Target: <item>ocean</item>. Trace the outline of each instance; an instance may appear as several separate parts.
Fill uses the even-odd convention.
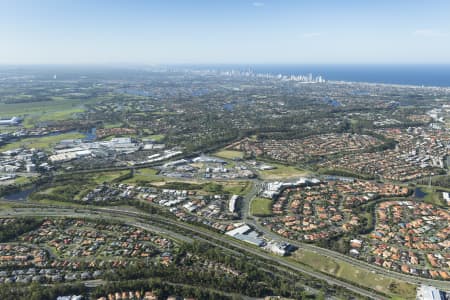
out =
[[[315,76],[322,75],[326,80],[339,81],[364,82],[409,85],[427,86],[450,87],[450,64],[442,65],[289,65],[286,64],[282,65],[225,65],[207,66],[211,68],[226,70],[251,70],[256,73],[264,73],[288,75],[303,75],[311,73]]]

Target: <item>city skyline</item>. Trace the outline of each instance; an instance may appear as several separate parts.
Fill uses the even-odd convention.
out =
[[[43,1],[20,0],[16,1],[0,1],[0,64],[208,64],[212,63],[227,64],[301,63],[348,64],[450,64],[450,19],[448,15],[450,3],[443,1],[378,1],[374,3],[322,1],[248,1],[244,0],[220,1],[105,1]]]

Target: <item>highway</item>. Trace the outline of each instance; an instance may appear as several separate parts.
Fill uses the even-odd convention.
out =
[[[223,245],[229,245],[252,254],[274,262],[281,266],[324,280],[331,284],[342,286],[358,294],[375,299],[383,299],[380,295],[360,288],[331,276],[299,264],[294,264],[280,257],[275,256],[263,251],[207,229],[189,224],[176,220],[134,211],[104,207],[92,208],[55,207],[33,204],[36,208],[16,208],[15,210],[1,211],[0,216],[23,215],[57,216],[103,218],[109,218],[168,236],[180,241],[191,242],[195,239],[210,243],[230,251],[237,252]],[[257,195],[263,183],[263,180],[255,179],[252,183],[252,189],[242,198],[241,209],[242,220],[252,226],[258,231],[262,232],[266,238],[289,243],[299,248],[332,258],[338,262],[345,262],[359,268],[377,273],[387,277],[415,284],[428,284],[444,290],[450,290],[450,282],[417,277],[389,270],[328,249],[299,241],[290,240],[282,237],[262,226],[251,214],[250,206],[251,202]],[[192,233],[192,238],[182,235],[154,224],[162,224],[176,228],[181,228]]]
[[[85,218],[83,217],[119,220],[126,224],[134,225],[152,231],[163,233],[170,237],[180,240],[192,241],[190,237],[184,236],[167,229],[154,225],[154,223],[172,226],[174,228],[179,228],[192,233],[192,238],[212,243],[212,244],[219,243],[222,248],[232,247],[274,263],[279,266],[285,267],[293,271],[300,272],[327,282],[332,285],[340,286],[362,296],[372,299],[390,299],[375,292],[364,289],[322,273],[315,271],[308,267],[288,261],[282,257],[270,254],[258,248],[248,244],[240,242],[232,238],[221,234],[215,233],[209,230],[182,222],[177,220],[169,219],[160,216],[120,209],[106,208],[79,209],[67,207],[63,208],[51,207],[33,207],[31,208],[18,208],[0,211],[0,217],[23,216],[43,216],[64,217]],[[145,219],[152,224],[148,224]]]

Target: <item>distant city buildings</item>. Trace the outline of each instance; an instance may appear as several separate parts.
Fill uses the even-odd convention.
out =
[[[221,76],[240,77],[244,77],[265,79],[270,80],[277,79],[283,81],[293,81],[305,83],[325,83],[326,81],[321,75],[315,76],[311,73],[304,75],[287,75],[279,74],[275,75],[270,73],[256,73],[251,70],[244,71],[240,70],[216,71],[218,70],[207,70],[202,73],[208,73],[217,74]]]

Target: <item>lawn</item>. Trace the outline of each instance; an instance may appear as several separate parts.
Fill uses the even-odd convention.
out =
[[[43,150],[47,150],[51,149],[53,145],[55,145],[62,140],[69,139],[76,139],[83,138],[85,135],[78,133],[67,133],[63,134],[40,137],[26,138],[19,141],[8,144],[0,147],[0,152],[14,149],[24,147],[29,149],[34,148]]]
[[[271,170],[266,170],[260,171],[260,176],[261,174],[262,179],[267,180],[278,179],[289,178],[305,176],[309,174],[309,172],[305,170],[300,169],[293,166],[288,166],[280,164],[272,163],[268,164],[276,168]]]
[[[272,200],[264,198],[259,198],[257,197],[251,201],[251,208],[250,206],[251,215],[263,217],[264,216],[268,216],[272,215],[271,204],[272,206]]]
[[[238,158],[242,159],[244,157],[244,153],[240,151],[230,150],[221,150],[219,151],[214,153],[213,155],[219,157],[227,159],[233,159]]]
[[[345,280],[347,281],[354,282],[362,286],[371,288],[377,291],[388,295],[392,297],[399,297],[399,299],[415,299],[416,291],[416,286],[405,282],[385,277],[367,270],[352,266],[351,264],[344,262],[339,262],[329,257],[325,256],[305,250],[298,250],[293,253],[292,259],[320,271]]]

